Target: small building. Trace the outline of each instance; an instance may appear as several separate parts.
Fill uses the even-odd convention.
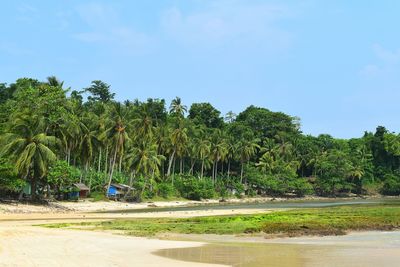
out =
[[[107,193],[107,197],[117,199],[119,199],[123,197],[129,192],[134,190],[133,188],[128,185],[122,184],[112,183],[109,188]],[[105,187],[107,191],[107,186],[105,186]]]
[[[72,185],[75,187],[73,188],[77,190],[75,191],[70,193],[70,197],[73,198],[86,198],[88,196],[90,189],[89,187],[82,183],[76,183]]]
[[[28,181],[24,186],[22,190],[22,194],[25,196],[30,196],[31,194],[31,185]]]

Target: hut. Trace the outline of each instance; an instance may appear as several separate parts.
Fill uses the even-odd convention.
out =
[[[88,196],[90,189],[89,187],[82,183],[75,183],[73,185],[76,190],[70,195],[73,198],[86,198]]]
[[[107,193],[107,196],[110,198],[119,199],[123,197],[129,192],[134,190],[133,188],[128,185],[123,184],[111,183]],[[105,186],[105,187],[107,191],[107,186]]]
[[[25,197],[30,196],[32,192],[31,192],[32,190],[31,185],[28,181],[23,188],[22,191],[22,195]]]

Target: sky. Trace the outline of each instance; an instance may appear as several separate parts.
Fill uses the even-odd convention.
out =
[[[42,80],[54,74],[68,87],[79,90],[89,86],[92,80],[102,80],[110,84],[118,100],[132,99],[162,98],[169,102],[178,95],[188,107],[194,102],[210,102],[224,114],[230,111],[239,113],[251,104],[300,117],[303,133],[316,135],[326,133],[341,138],[360,137],[366,131],[374,131],[377,125],[384,125],[391,131],[400,132],[400,15],[400,1],[329,0],[325,1],[213,0],[121,0],[107,1],[61,0],[23,1],[2,1],[0,21],[0,82],[12,83],[19,77],[30,77]]]

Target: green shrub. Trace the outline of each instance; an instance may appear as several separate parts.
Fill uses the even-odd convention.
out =
[[[175,186],[178,191],[182,197],[193,200],[209,199],[215,197],[215,191],[213,183],[211,179],[207,178],[200,179],[192,176],[186,175],[176,176],[175,182]]]
[[[91,191],[90,196],[94,202],[101,201],[108,201],[108,198],[106,197],[104,192],[92,192]]]
[[[400,195],[400,177],[392,174],[388,174],[386,175],[385,176],[385,181],[382,188],[382,194],[386,195],[397,196],[395,195]]]
[[[176,192],[177,194],[175,187],[170,183],[164,182],[157,185],[157,195],[164,198],[168,198],[176,196]]]
[[[295,180],[291,182],[290,185],[293,191],[297,196],[302,197],[302,196],[312,194],[314,191],[312,186],[306,179],[302,178],[296,178],[298,179],[293,179]]]

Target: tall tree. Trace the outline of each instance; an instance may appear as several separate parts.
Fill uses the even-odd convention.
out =
[[[83,91],[88,92],[92,95],[88,96],[88,101],[99,101],[105,103],[112,101],[114,99],[115,93],[111,93],[110,90],[110,85],[102,81],[98,80],[94,80],[89,87],[85,88]]]
[[[26,115],[22,114],[13,119],[13,123],[10,127],[10,130],[2,136],[1,140],[3,144],[2,154],[11,158],[14,162],[18,173],[21,177],[30,181],[32,190],[32,198],[36,200],[38,196],[37,193],[37,184],[47,173],[50,164],[56,160],[56,156],[51,147],[57,146],[57,139],[53,136],[47,136],[43,131],[43,120],[35,115]]]
[[[127,120],[127,111],[122,104],[116,102],[113,106],[112,117],[113,115],[113,122],[112,127],[105,131],[105,134],[110,141],[112,148],[112,159],[110,169],[109,180],[108,182],[106,194],[108,194],[109,190],[113,177],[114,172],[118,157],[122,160],[124,150],[126,145],[130,140],[127,130],[129,123]]]
[[[170,113],[182,118],[187,111],[187,107],[186,106],[182,104],[181,98],[177,97],[176,98],[172,100],[170,107]]]

